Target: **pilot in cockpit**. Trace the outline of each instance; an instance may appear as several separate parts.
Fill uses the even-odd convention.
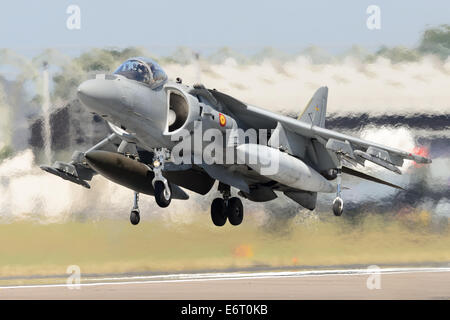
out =
[[[141,82],[148,83],[150,82],[150,76],[148,71],[146,67],[142,64],[136,64],[134,65],[136,69],[135,70],[137,73],[137,78],[136,80]]]
[[[165,73],[157,63],[150,59],[138,58],[132,58],[123,63],[114,73],[124,76],[129,79],[133,80],[149,85],[153,89],[159,88],[165,83],[167,79],[167,75]]]

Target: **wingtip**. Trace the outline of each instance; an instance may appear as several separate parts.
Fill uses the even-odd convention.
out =
[[[411,153],[409,153],[409,157],[406,158],[415,161],[416,163],[427,164],[432,163],[432,159],[430,158],[423,157],[423,156]]]
[[[415,155],[416,159],[416,162],[422,163],[424,164],[428,164],[432,163],[432,159],[430,158],[423,157],[421,156]],[[418,158],[419,161],[417,161]]]

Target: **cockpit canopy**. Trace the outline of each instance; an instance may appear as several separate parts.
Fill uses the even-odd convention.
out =
[[[132,58],[124,62],[113,74],[117,74],[122,75],[129,79],[144,83],[148,85],[153,89],[161,87],[167,80],[167,75],[157,63],[151,59],[143,58],[140,57],[136,58]]]

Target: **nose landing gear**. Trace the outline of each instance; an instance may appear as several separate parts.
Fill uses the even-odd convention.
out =
[[[160,181],[161,180],[158,180],[154,182],[155,195],[155,200],[158,205],[163,208],[168,207],[171,201],[171,195],[172,195],[170,186],[165,178],[163,177],[164,180]]]
[[[225,184],[219,183],[219,190],[222,194],[223,198],[218,198],[214,199],[211,205],[211,218],[215,226],[222,226],[227,222],[227,218],[232,225],[236,226],[241,224],[243,220],[244,213],[242,201],[236,197],[231,197],[230,190],[230,186]]]
[[[154,178],[152,182],[155,192],[155,200],[158,205],[163,208],[168,207],[171,201],[172,195],[172,191],[169,183],[166,178],[162,175],[162,171],[164,167],[164,162],[168,157],[167,152],[164,148],[155,150],[155,154],[153,162],[153,166]]]

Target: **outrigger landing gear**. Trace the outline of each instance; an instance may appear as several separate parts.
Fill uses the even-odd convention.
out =
[[[214,225],[219,226],[223,226],[228,219],[231,224],[236,226],[242,223],[244,214],[242,202],[239,198],[235,197],[231,197],[230,186],[225,184],[219,183],[219,191],[222,195],[223,198],[218,198],[214,199],[211,205],[211,217]]]
[[[155,192],[155,200],[158,205],[163,208],[168,207],[171,201],[172,195],[172,191],[169,183],[166,178],[162,175],[162,171],[164,167],[164,161],[168,158],[166,149],[156,149],[154,157],[153,166],[154,178],[152,182]]]
[[[140,215],[139,206],[138,201],[139,203],[139,194],[138,192],[134,192],[134,205],[131,211],[130,216],[130,220],[133,225],[137,225],[139,223],[140,219]]]
[[[338,155],[338,159],[337,178],[337,193],[336,197],[333,202],[332,208],[335,216],[341,216],[343,212],[344,207],[344,203],[342,198],[341,197],[341,192],[342,172],[342,164],[341,157],[342,156]]]

